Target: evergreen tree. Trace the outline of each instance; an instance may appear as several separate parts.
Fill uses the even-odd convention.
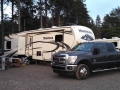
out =
[[[101,19],[99,15],[97,15],[96,20],[96,26],[99,27],[101,26]]]
[[[89,17],[87,9],[84,3],[86,1],[80,0],[69,0],[69,3],[68,0],[63,0],[65,1],[61,0],[56,0],[52,9],[50,10],[52,10],[52,14],[54,22],[57,22],[57,26],[66,24],[67,23],[72,23],[82,25],[86,25],[84,26],[88,25],[88,23],[90,19],[90,17]],[[51,0],[52,2],[54,1],[52,0]]]
[[[20,29],[21,27],[21,31],[34,29],[38,29],[40,26],[40,18],[42,15],[42,24],[44,28],[53,26],[54,25],[58,26],[67,25],[75,24],[87,26],[89,27],[91,24],[90,25],[90,20],[91,20],[89,15],[85,4],[84,5],[85,0],[53,0],[40,0],[42,1],[41,5],[42,5],[40,8],[40,4],[39,0],[36,4],[36,0],[20,0],[20,8],[21,12],[20,17],[21,23]],[[12,2],[15,9],[14,10],[15,13],[12,14],[12,18],[10,22],[17,23],[10,26],[16,25],[18,24],[18,6],[17,1],[19,0],[8,0],[11,4]],[[13,27],[14,30],[9,31],[11,32],[18,32],[18,27],[16,30],[16,26]],[[42,10],[42,14],[40,16],[40,10]],[[10,30],[11,27],[5,30]]]
[[[107,38],[116,37],[120,37],[120,33],[119,35],[120,31],[120,7],[114,9],[109,13],[111,14],[107,14],[104,18],[104,20],[102,24],[102,32],[101,36]]]

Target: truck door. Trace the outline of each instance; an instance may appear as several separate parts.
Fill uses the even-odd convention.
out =
[[[92,61],[91,60],[93,68],[99,68],[103,67],[104,68],[106,64],[104,64],[108,62],[106,61],[107,59],[107,52],[103,43],[97,43],[94,48],[98,48],[100,51],[100,53],[96,55],[92,55],[90,56]]]
[[[107,60],[107,64],[109,67],[113,67],[117,66],[118,60],[117,59],[118,55],[117,57],[117,52],[112,43],[107,43],[105,44],[108,52],[107,53],[107,58],[106,62]]]

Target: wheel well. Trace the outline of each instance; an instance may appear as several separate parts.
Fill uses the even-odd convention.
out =
[[[79,62],[78,65],[80,64],[84,64],[88,66],[91,71],[91,65],[89,61],[87,60],[83,60]]]

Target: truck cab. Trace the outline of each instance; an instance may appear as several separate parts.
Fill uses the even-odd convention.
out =
[[[107,42],[99,42],[95,41],[97,42],[90,42],[82,43],[78,44],[69,51],[62,51],[54,54],[53,56],[51,65],[52,65],[53,72],[57,73],[61,75],[61,74],[70,75],[74,75],[78,78],[76,79],[86,79],[89,75],[89,73],[93,71],[101,69],[99,70],[101,70],[113,68],[115,67],[119,67],[120,65],[119,66],[120,61],[119,56],[120,52],[118,51],[116,51],[116,49],[113,43]]]

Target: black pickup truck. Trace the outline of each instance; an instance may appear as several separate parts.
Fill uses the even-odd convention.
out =
[[[85,42],[87,43],[82,43],[77,45],[69,51],[64,51],[58,52],[54,54],[53,55],[51,66],[52,66],[53,72],[57,73],[61,75],[74,75],[78,78],[76,79],[86,79],[89,75],[91,73],[94,71],[105,70],[107,69],[118,68],[120,67],[120,52],[116,50],[115,45],[113,43],[107,42]]]

